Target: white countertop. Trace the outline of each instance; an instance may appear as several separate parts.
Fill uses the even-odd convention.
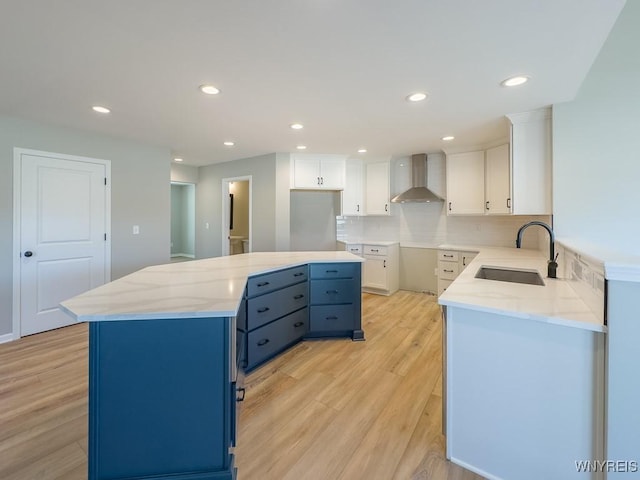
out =
[[[607,332],[602,318],[598,318],[565,279],[546,279],[547,267],[547,256],[538,250],[533,250],[510,248],[457,246],[447,245],[440,248],[454,248],[480,252],[475,258],[459,275],[439,298],[440,305],[459,307],[499,314],[599,332]],[[496,281],[475,278],[475,274],[481,266],[494,266],[538,270],[546,286],[531,285]]]
[[[358,239],[350,239],[348,240],[337,240],[337,241],[348,245],[359,244],[373,245],[384,246],[389,246],[399,244],[399,241],[380,241],[376,240]]]
[[[320,252],[259,252],[160,265],[148,267],[70,299],[61,303],[62,309],[80,321],[92,321],[235,316],[248,278],[250,276],[310,263],[363,262],[363,258],[344,251],[324,251]]]

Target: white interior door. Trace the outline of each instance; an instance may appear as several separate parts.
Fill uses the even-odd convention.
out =
[[[107,225],[106,164],[102,164],[34,155],[22,154],[20,160],[20,300],[20,336],[27,335],[68,325],[76,321],[59,309],[60,302],[103,284],[107,279]]]

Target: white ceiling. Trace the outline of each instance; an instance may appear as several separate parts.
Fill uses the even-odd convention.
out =
[[[307,152],[355,154],[357,148],[365,147],[371,156],[433,152],[443,148],[442,135],[456,135],[452,147],[479,145],[507,135],[508,129],[503,116],[573,99],[623,6],[624,0],[115,0],[2,0],[0,8],[0,113],[80,129],[170,148],[174,155],[184,157],[186,164],[203,165],[274,152],[295,151],[296,144],[307,144]],[[509,90],[499,85],[500,81],[514,74],[530,74],[531,82]],[[413,105],[405,101],[406,94],[423,90],[430,94],[428,101]],[[207,82],[221,88],[220,96],[204,96],[197,88]],[[113,112],[107,116],[91,112],[90,105],[107,105]],[[288,124],[302,122],[305,129],[293,132]],[[222,146],[224,140],[236,141],[235,148]]]

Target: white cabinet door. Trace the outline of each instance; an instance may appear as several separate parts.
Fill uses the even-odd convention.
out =
[[[512,214],[552,214],[551,178],[552,168],[552,140],[551,113],[549,108],[539,110],[507,116],[512,123],[511,132],[512,179],[513,183]]]
[[[343,190],[345,181],[345,156],[341,155],[331,155],[317,154],[311,155],[298,154],[292,156],[292,188],[299,189],[312,189]]]
[[[370,163],[366,165],[366,192],[365,211],[367,215],[390,215],[390,162],[387,161],[383,162]]]
[[[342,215],[349,216],[360,216],[364,215],[363,188],[363,165],[361,160],[353,160],[349,159],[346,163],[346,173],[345,184],[342,196]]]
[[[320,158],[304,157],[293,155],[293,188],[308,189],[316,189],[320,188]]]
[[[340,190],[344,189],[345,183],[345,158],[342,156],[323,156],[320,160],[320,184],[321,188],[333,190]]]
[[[506,144],[486,150],[485,155],[485,209],[487,214],[507,214],[511,213],[511,193],[509,145]]]
[[[365,261],[363,267],[363,273],[362,286],[366,288],[372,288],[382,290],[388,290],[389,288],[388,284],[386,258],[378,256],[364,255]]]
[[[485,209],[484,196],[485,192],[484,185],[484,151],[475,151],[448,155],[446,161],[447,205],[447,215],[471,215],[484,214]]]

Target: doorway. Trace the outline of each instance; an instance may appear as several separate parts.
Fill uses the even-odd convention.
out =
[[[77,323],[75,319],[61,310],[58,303],[110,281],[110,161],[14,148],[14,173],[13,312],[13,339]]]
[[[221,255],[232,255],[252,252],[252,185],[251,176],[244,177],[227,178],[222,180],[222,244]]]
[[[188,261],[195,258],[195,184],[178,182],[171,182],[171,242],[170,249],[172,262]]]

